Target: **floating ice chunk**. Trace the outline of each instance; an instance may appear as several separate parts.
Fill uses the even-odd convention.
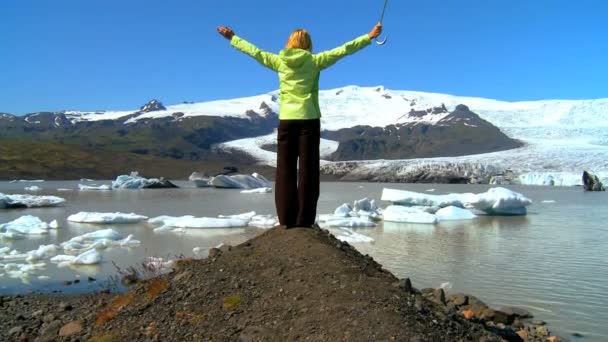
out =
[[[272,227],[278,224],[278,220],[276,216],[270,215],[257,215],[253,217],[252,217],[248,224],[250,227],[254,227],[267,228]]]
[[[80,181],[84,181],[87,182],[85,181],[91,182],[95,181],[93,179],[81,178]]]
[[[433,192],[437,190],[433,188],[432,189],[428,189],[425,191],[429,192]]]
[[[259,194],[264,193],[268,193],[272,192],[272,188],[268,187],[261,187],[263,188],[258,188],[246,190],[242,190],[241,193],[257,193]]]
[[[111,190],[111,187],[108,185],[92,186],[88,185],[78,184],[79,190],[82,191],[107,191]]]
[[[540,202],[542,203],[549,204],[556,203],[556,201],[554,200],[544,200]]]
[[[337,217],[349,217],[352,210],[353,210],[351,206],[349,204],[345,203],[340,206],[334,211],[334,216]]]
[[[50,278],[50,277],[45,275],[42,275],[38,276],[38,279],[41,280],[49,280]]]
[[[177,217],[164,216],[153,218],[148,221],[150,223],[160,223],[165,225],[165,226],[177,228],[221,228],[244,227],[248,226],[249,219],[225,218],[215,218],[201,217],[199,218],[188,215],[187,216]]]
[[[373,199],[364,198],[359,200],[355,200],[353,204],[353,211],[357,212],[362,211],[369,212],[373,212],[377,210],[378,208],[374,199]]]
[[[53,229],[57,229],[59,227],[58,222],[57,220],[54,220],[49,223],[49,228]]]
[[[102,257],[100,253],[96,250],[95,249],[91,249],[75,257],[70,263],[74,265],[88,265],[97,264],[101,262],[102,261]]]
[[[450,290],[452,288],[453,284],[450,282],[444,282],[440,284],[439,288],[446,290]]]
[[[43,189],[37,186],[28,186],[30,187],[25,187],[24,190],[26,191],[30,191],[35,192],[40,191]]]
[[[328,227],[374,227],[377,225],[368,217],[350,217],[346,218],[334,218],[326,221],[324,225]]]
[[[251,211],[246,213],[233,215],[220,215],[217,217],[222,218],[239,219],[246,220],[250,220],[257,215],[255,211]]]
[[[439,207],[456,206],[462,207],[462,201],[460,197],[468,194],[456,195],[458,194],[440,195],[431,195],[408,191],[384,188],[382,195],[381,200],[385,201],[389,201],[395,204],[419,206],[435,206]],[[472,193],[467,195],[473,195]]]
[[[4,233],[0,233],[0,239],[5,240],[17,240],[24,239],[27,237],[24,235],[19,233],[13,232],[8,232]]]
[[[425,212],[422,208],[418,207],[409,207],[397,205],[389,205],[383,212],[384,221],[396,222],[411,223],[416,223],[433,224],[437,222],[437,218],[435,215]]]
[[[137,240],[135,240],[133,235],[131,234],[124,239],[119,241],[120,246],[123,247],[132,247],[139,246],[141,243],[141,241]]]
[[[44,180],[18,180],[18,182],[24,182],[37,183],[44,182]]]
[[[269,186],[270,182],[266,178],[259,174],[254,173],[251,175],[244,175],[240,174],[236,175],[220,175],[213,177],[209,180],[209,184],[215,187],[220,188],[227,188],[248,189],[265,188]]]
[[[45,259],[54,255],[57,253],[59,246],[52,244],[50,245],[43,245],[39,246],[37,250],[34,250],[27,253],[27,256],[26,261],[29,262],[33,262],[38,260]]]
[[[18,251],[14,250],[9,253],[2,255],[0,255],[0,260],[12,261],[17,260],[23,260],[27,258],[28,256],[28,254],[24,253],[19,253]]]
[[[105,239],[115,241],[121,240],[124,238],[121,234],[117,232],[112,229],[105,229],[103,230],[99,230],[74,237],[64,244],[76,242],[81,243],[88,241],[103,240]]]
[[[487,190],[487,192],[476,195],[476,198],[469,198],[464,203],[466,208],[473,208],[484,211],[490,214],[503,215],[526,215],[526,206],[530,205],[532,201],[520,193],[514,192],[505,188],[498,187]]]
[[[73,191],[73,189],[63,188],[58,188],[57,191],[64,192],[69,191]]]
[[[165,179],[161,178],[149,178],[149,179],[139,176],[138,172],[133,172],[129,175],[121,175],[117,177],[115,181],[112,182],[112,189],[134,189],[157,188],[176,188],[177,186],[173,184],[169,181]]]
[[[162,258],[153,257],[149,257],[144,263],[144,264],[148,269],[156,271],[168,271],[172,269],[175,265],[175,260],[168,260],[166,261]]]
[[[41,221],[38,217],[30,215],[24,215],[17,219],[10,222],[4,224],[0,224],[0,232],[9,233],[14,233],[24,235],[42,235],[48,233],[49,225],[45,222]]]
[[[342,241],[344,241],[350,243],[369,243],[374,242],[374,239],[365,235],[358,233],[348,229],[340,229],[340,233],[336,235],[336,238]]]
[[[453,206],[449,206],[441,209],[436,212],[435,215],[439,221],[454,220],[467,220],[472,219],[477,217],[477,215],[473,214],[471,211]]]
[[[60,205],[66,202],[66,200],[62,198],[54,196],[46,196],[24,195],[7,195],[0,193],[0,209],[7,208],[22,208],[26,207],[30,208],[37,207],[51,207]]]
[[[194,247],[193,249],[193,253],[199,255],[197,254],[201,254],[203,252],[203,248],[201,247]]]
[[[452,206],[477,209],[492,215],[525,215],[526,211],[525,207],[531,204],[531,200],[520,194],[504,188],[499,187],[490,189],[486,193],[475,194],[469,193],[441,195],[431,195],[392,189],[383,189],[382,200],[392,201],[394,204],[413,205],[421,205],[443,207]]]
[[[50,261],[54,263],[68,263],[75,259],[77,257],[73,255],[57,255],[51,258],[50,257]]]
[[[106,224],[121,224],[136,223],[148,219],[148,217],[131,213],[127,214],[118,212],[114,213],[83,212],[82,212],[69,216],[66,220],[73,222],[87,223]]]

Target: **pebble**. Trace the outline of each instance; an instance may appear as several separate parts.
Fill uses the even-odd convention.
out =
[[[69,311],[73,309],[72,305],[68,304],[64,302],[60,302],[59,307],[60,310]]]
[[[21,334],[23,331],[23,327],[21,326],[15,326],[9,330],[9,335],[14,335]]]
[[[55,320],[55,315],[51,313],[48,314],[43,317],[43,322],[45,323],[49,323]]]
[[[74,335],[80,333],[82,330],[82,325],[80,321],[73,321],[64,325],[59,331],[59,336],[65,337]]]

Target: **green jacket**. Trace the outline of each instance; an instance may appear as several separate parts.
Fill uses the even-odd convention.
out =
[[[334,64],[342,58],[354,53],[371,44],[371,38],[366,34],[337,48],[316,54],[302,49],[284,49],[278,55],[264,51],[236,35],[231,39],[231,46],[249,55],[265,66],[278,73],[280,81],[280,108],[279,119],[286,120],[319,119],[321,115],[318,96],[320,71]]]

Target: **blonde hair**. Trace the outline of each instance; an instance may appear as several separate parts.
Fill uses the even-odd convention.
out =
[[[286,46],[287,49],[301,49],[306,50],[312,52],[312,40],[308,32],[304,29],[298,29],[293,31],[288,40]]]

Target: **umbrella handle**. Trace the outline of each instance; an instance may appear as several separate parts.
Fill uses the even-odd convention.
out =
[[[378,45],[382,45],[386,44],[386,43],[388,39],[387,35],[383,40],[379,40],[379,38],[376,38],[375,40]]]

